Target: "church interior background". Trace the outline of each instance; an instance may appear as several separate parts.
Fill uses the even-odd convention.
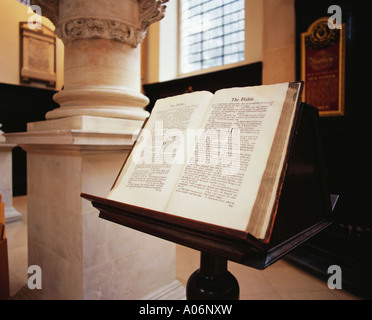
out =
[[[189,276],[198,268],[200,252],[102,220],[90,203],[79,196],[83,192],[103,196],[108,192],[132,146],[132,133],[141,127],[156,99],[193,90],[214,90],[225,87],[251,85],[261,85],[301,80],[301,36],[315,20],[333,15],[328,10],[333,1],[269,0],[222,1],[132,0],[36,0],[32,1],[2,0],[0,4],[0,134],[0,190],[4,207],[7,266],[0,276],[8,279],[9,287],[2,287],[2,297],[10,299],[99,299],[120,300],[143,299],[185,299],[185,287]],[[344,114],[319,117],[330,191],[340,196],[334,212],[335,220],[331,226],[284,258],[262,271],[229,262],[229,269],[240,282],[240,300],[355,300],[371,298],[372,278],[369,271],[372,265],[371,211],[368,205],[370,187],[369,122],[371,111],[363,94],[367,81],[361,75],[367,64],[365,41],[366,20],[362,9],[350,0],[337,1],[345,30]],[[203,34],[217,32],[212,38],[196,43],[181,43],[186,38],[187,27],[181,25],[182,16],[191,17],[198,16],[205,26],[208,16],[223,22],[222,27],[213,26]],[[342,271],[342,289],[330,289],[328,268],[333,265],[340,266]],[[42,288],[30,289],[28,267],[39,265],[42,273]],[[211,55],[196,59],[200,45],[218,47],[208,49]],[[219,41],[224,41],[225,51],[217,54]]]

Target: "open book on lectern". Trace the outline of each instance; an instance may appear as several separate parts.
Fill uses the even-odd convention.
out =
[[[269,85],[224,89],[218,91],[214,94],[204,91],[183,94],[158,100],[155,105],[148,120],[138,134],[136,143],[124,164],[107,198],[114,201],[163,213],[165,220],[169,215],[227,229],[240,234],[249,234],[255,238],[266,242],[270,237],[287,168],[290,146],[295,135],[296,121],[301,103],[302,82]]]

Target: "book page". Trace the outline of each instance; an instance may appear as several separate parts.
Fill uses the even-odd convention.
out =
[[[186,156],[194,141],[186,139],[188,131],[196,132],[202,122],[213,93],[202,91],[175,96],[158,100],[155,105],[148,121],[143,129],[114,186],[107,197],[110,199],[163,212],[186,160]]]
[[[191,154],[176,186],[165,212],[188,218],[243,231],[246,230],[266,166],[283,107],[288,87],[288,83],[274,85],[226,89],[216,92],[202,127],[205,133],[200,139],[194,150]]]

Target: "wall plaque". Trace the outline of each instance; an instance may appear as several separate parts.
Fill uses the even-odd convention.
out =
[[[301,78],[305,83],[303,100],[319,109],[320,116],[339,116],[344,114],[344,109],[345,105],[344,98],[345,66],[345,24],[339,29],[336,28],[332,29],[328,27],[328,17],[318,19],[312,23],[307,32],[301,34],[301,56],[302,61],[301,72]]]
[[[20,83],[30,83],[34,81],[46,83],[48,87],[56,88],[56,37],[53,31],[44,26],[40,29],[30,29],[27,22],[20,22]]]

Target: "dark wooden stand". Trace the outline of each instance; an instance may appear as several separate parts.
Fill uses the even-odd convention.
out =
[[[277,197],[277,204],[272,217],[270,237],[265,241],[259,240],[248,234],[222,227],[179,217],[165,213],[134,206],[83,193],[82,197],[92,202],[92,205],[100,211],[99,217],[142,232],[201,251],[201,259],[200,268],[190,276],[187,287],[187,299],[239,299],[239,286],[234,276],[226,270],[228,260],[258,269],[264,269],[321,231],[332,223],[331,200],[326,181],[326,176],[320,144],[318,125],[318,112],[310,106],[302,103],[300,111],[295,120],[293,135],[288,146],[286,164],[287,169],[282,178],[280,190]]]
[[[228,271],[227,266],[228,261],[224,258],[216,256],[207,252],[201,251],[200,264],[200,268],[193,273],[189,278],[186,289],[186,294],[187,300],[239,300],[239,284],[236,278]],[[330,195],[331,201],[332,211],[334,210],[339,196],[337,195]]]
[[[187,300],[239,300],[239,285],[236,279],[227,269],[227,259],[219,257],[206,252],[201,252],[200,265],[200,269],[196,270],[190,277],[187,283],[186,294]]]

